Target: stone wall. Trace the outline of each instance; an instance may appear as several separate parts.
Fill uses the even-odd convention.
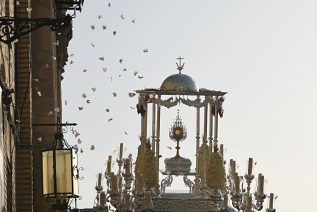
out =
[[[32,138],[32,124],[31,120],[32,114],[32,104],[31,91],[32,87],[31,56],[31,43],[30,34],[29,34],[17,39],[16,45],[16,102],[20,123],[19,127],[20,135],[20,139],[16,149],[17,154],[16,161],[16,171],[17,175],[16,178],[16,185],[17,193],[16,197],[17,207],[17,211],[33,211],[33,175]],[[19,4],[16,6],[15,17],[21,17],[30,18],[31,14],[27,12],[27,8],[31,8],[30,0],[19,0]]]

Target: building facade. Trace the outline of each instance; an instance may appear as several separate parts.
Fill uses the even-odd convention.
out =
[[[63,68],[68,58],[67,47],[72,35],[72,25],[54,31],[45,26],[29,33],[8,44],[0,42],[0,56],[1,90],[2,96],[1,100],[0,129],[0,212],[20,211],[49,211],[49,204],[42,195],[42,165],[41,154],[42,150],[51,147],[54,140],[54,135],[56,131],[56,126],[34,126],[48,123],[53,124],[57,122],[57,117],[61,115],[61,84]],[[0,7],[1,17],[8,16],[16,18],[27,18],[31,19],[42,18],[49,18],[53,19],[65,16],[66,8],[60,9],[57,0],[0,0]]]

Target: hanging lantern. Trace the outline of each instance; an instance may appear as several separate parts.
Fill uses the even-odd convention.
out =
[[[54,143],[52,148],[42,151],[42,165],[43,187],[43,196],[52,201],[51,205],[52,209],[59,210],[66,210],[68,207],[68,202],[70,198],[79,198],[78,181],[78,176],[77,155],[74,148],[70,147],[67,143],[63,138],[63,134],[58,130],[55,137],[56,139]]]

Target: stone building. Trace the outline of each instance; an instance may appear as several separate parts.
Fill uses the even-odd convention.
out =
[[[67,50],[68,43],[72,37],[72,25],[54,31],[45,26],[26,34],[7,44],[0,42],[0,76],[2,99],[1,97],[0,130],[0,212],[20,211],[35,211],[42,212],[49,211],[49,203],[42,197],[42,172],[41,151],[46,148],[51,147],[56,130],[56,126],[33,126],[45,123],[56,123],[57,116],[61,114],[61,84],[63,69],[68,57]],[[72,7],[72,3],[61,7],[60,0],[0,0],[0,9],[1,17],[8,16],[16,18],[63,18],[68,7]],[[0,26],[1,31],[4,26]]]

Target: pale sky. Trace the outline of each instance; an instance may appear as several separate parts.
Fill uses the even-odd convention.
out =
[[[78,13],[74,20],[73,37],[69,46],[69,53],[73,54],[65,68],[63,84],[63,99],[68,101],[63,107],[63,121],[78,122],[76,129],[82,142],[79,146],[84,152],[79,155],[79,162],[85,169],[80,173],[84,178],[80,183],[80,207],[92,207],[96,193],[94,189],[97,173],[105,170],[106,157],[111,154],[116,157],[117,152],[113,153],[122,141],[127,148],[125,155],[136,153],[136,149],[139,144],[140,124],[140,116],[130,106],[134,107],[137,102],[137,97],[129,98],[127,93],[144,88],[159,88],[165,78],[176,73],[176,58],[180,56],[185,58],[185,66],[183,72],[195,80],[199,88],[206,88],[228,92],[224,104],[224,117],[220,119],[219,142],[226,146],[225,159],[234,158],[239,165],[239,175],[245,174],[248,158],[252,156],[257,163],[255,173],[263,173],[267,181],[265,192],[278,194],[276,205],[277,211],[288,212],[313,212],[317,186],[316,148],[317,92],[317,1],[309,0],[229,0],[175,0],[171,1],[127,0],[103,1],[92,0],[85,2],[82,13]],[[162,111],[161,146],[163,158],[173,156],[176,152],[166,147],[175,145],[168,137],[168,131],[178,108],[189,132],[188,139],[181,143],[181,154],[185,157],[191,158],[194,165],[195,131],[195,110],[184,106]],[[68,143],[76,144],[77,139],[71,134],[67,134]],[[181,189],[183,185],[178,181],[174,189]],[[133,75],[134,71],[145,78],[140,79]],[[87,95],[86,99],[81,98],[83,93]],[[95,150],[90,150],[91,145],[95,145]],[[143,53],[143,49],[148,49],[148,53]],[[114,99],[112,92],[118,93]],[[90,104],[85,103],[87,99],[91,100]],[[80,112],[77,107],[84,107]],[[165,169],[162,162],[160,169]],[[122,65],[118,60],[123,59]],[[107,27],[104,31],[102,25]]]

